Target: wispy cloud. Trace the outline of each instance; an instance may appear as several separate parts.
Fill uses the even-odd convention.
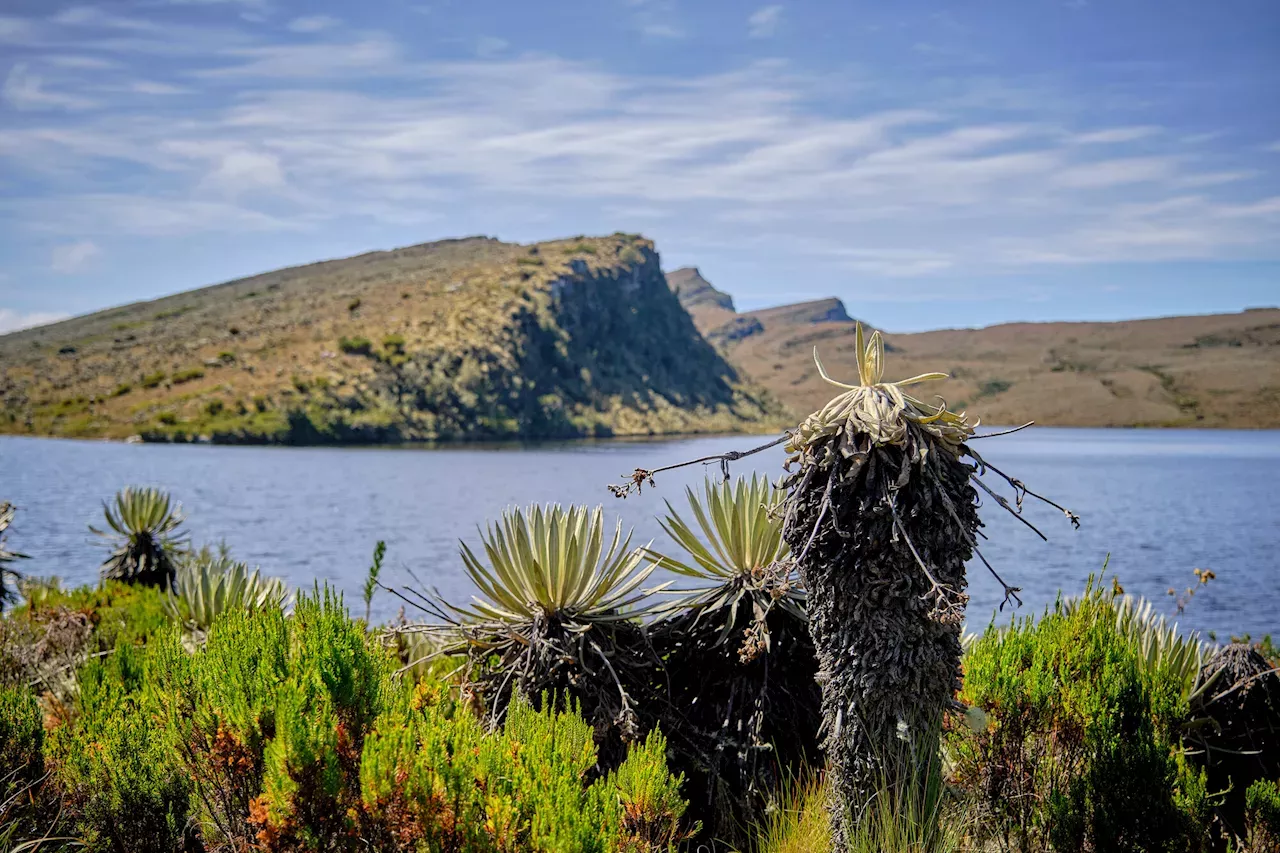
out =
[[[751,38],[767,38],[774,35],[780,22],[783,10],[783,5],[770,5],[761,8],[752,13],[747,19],[748,27],[748,33]]]
[[[46,109],[79,110],[93,108],[97,102],[92,99],[72,94],[52,91],[46,88],[44,80],[40,75],[33,72],[27,63],[17,63],[10,70],[5,80],[2,91],[3,99],[11,105],[20,110],[39,110]]]
[[[52,249],[50,267],[55,272],[69,274],[80,272],[93,259],[101,253],[100,249],[94,242],[83,240],[74,243],[56,246]]]
[[[299,33],[315,33],[331,29],[341,24],[338,19],[328,15],[311,15],[294,18],[288,24],[288,30]]]
[[[812,76],[782,62],[753,63],[728,72],[680,76],[613,72],[599,64],[514,52],[497,37],[474,41],[474,60],[425,59],[392,35],[309,24],[267,40],[271,28],[202,31],[152,79],[130,77],[129,50],[159,51],[175,37],[124,17],[71,9],[56,27],[122,33],[107,69],[62,61],[48,86],[40,76],[59,57],[84,56],[61,43],[23,65],[15,88],[29,105],[43,96],[126,100],[114,111],[32,112],[0,131],[0,157],[46,191],[0,199],[3,227],[73,241],[212,233],[317,232],[354,217],[388,225],[446,221],[463,205],[482,206],[497,228],[504,210],[522,227],[559,206],[619,227],[634,219],[698,245],[793,245],[842,271],[912,280],[984,267],[1172,257],[1213,258],[1278,247],[1273,193],[1251,185],[1255,170],[1187,148],[1175,130],[1151,124],[1115,124],[1083,112],[1079,128],[1035,88],[983,79],[949,81],[945,94],[890,87],[871,77]],[[636,28],[678,26],[670,4],[632,5]],[[853,88],[867,96],[837,113],[822,106],[824,97]],[[780,10],[751,23],[775,27]],[[176,95],[198,87],[201,103]]]
[[[68,318],[70,315],[64,312],[22,312],[12,309],[0,307],[0,334],[7,333],[48,324]]]
[[[1124,127],[1112,128],[1075,135],[1073,141],[1080,144],[1109,144],[1130,142],[1146,138],[1160,133],[1163,128],[1152,126],[1136,126],[1132,127]]]
[[[491,58],[499,55],[509,47],[509,41],[501,38],[490,36],[485,36],[478,39],[476,45],[476,55],[481,58]]]

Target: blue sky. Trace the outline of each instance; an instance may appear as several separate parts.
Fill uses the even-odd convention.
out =
[[[485,234],[522,242],[577,234],[635,230],[655,239],[668,269],[693,263],[746,308],[837,294],[855,315],[897,331],[1021,320],[1098,319],[1224,311],[1280,303],[1280,5],[1270,0],[1054,0],[757,3],[681,0],[336,3],[271,0],[141,0],[77,5],[38,0],[3,0],[0,23],[0,329],[27,325],[293,264],[453,236]]]

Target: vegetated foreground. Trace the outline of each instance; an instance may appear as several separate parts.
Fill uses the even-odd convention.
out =
[[[688,492],[690,516],[669,506],[662,552],[608,539],[600,509],[547,507],[509,513],[461,555],[480,599],[466,608],[434,603],[435,626],[367,624],[326,588],[292,594],[218,549],[189,547],[179,507],[154,489],[127,490],[109,505],[103,583],[73,590],[16,573],[22,558],[5,543],[16,513],[0,502],[0,850],[121,853],[189,851],[402,851],[406,853],[647,853],[679,850],[808,853],[833,849],[822,764],[810,746],[816,736],[814,647],[803,637],[808,597],[785,568],[792,564],[768,481],[755,478]],[[1272,853],[1280,842],[1280,658],[1270,641],[1215,647],[1177,629],[1110,578],[1046,610],[968,639],[953,707],[918,771],[880,781],[841,851],[888,853],[1143,851]],[[639,587],[656,564],[680,572],[696,589],[672,600]],[[365,613],[379,588],[385,548],[378,542],[365,590]]]
[[[665,283],[652,243],[636,236],[619,234],[522,246],[485,238],[451,240],[286,269],[0,337],[0,433],[254,443],[389,442],[411,440],[593,436],[757,430],[777,423],[783,408],[767,394],[746,384],[700,335]]]
[[[1100,426],[1280,428],[1280,308],[1266,308],[1234,314],[1176,317],[1108,323],[1018,323],[982,328],[885,335],[896,370],[905,376],[929,370],[947,371],[951,378],[930,391],[942,395],[950,406],[995,425],[1034,421],[1041,425]],[[828,389],[810,370],[815,345],[834,377],[855,375],[854,323],[839,300],[831,299],[738,313],[729,295],[714,288],[694,268],[668,272],[668,280],[702,332],[734,366],[800,413],[816,409],[827,399]]]

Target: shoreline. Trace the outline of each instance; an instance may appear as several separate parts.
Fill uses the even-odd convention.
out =
[[[764,437],[779,434],[784,429],[753,431],[706,431],[635,434],[604,436],[540,436],[499,438],[450,438],[418,441],[388,442],[233,442],[194,439],[187,441],[154,441],[136,435],[123,438],[99,436],[73,436],[0,432],[0,441],[7,438],[69,442],[171,446],[191,445],[229,447],[422,449],[455,449],[479,447],[516,448],[527,445],[571,444],[640,443],[701,438]],[[1103,425],[1065,425],[1036,423],[1035,428],[1072,431],[1101,430],[1117,432],[1146,430],[1152,432],[1185,433],[1258,433],[1280,432],[1280,425],[1256,427],[1246,426]],[[1009,429],[1019,425],[990,424],[983,427],[994,431]]]

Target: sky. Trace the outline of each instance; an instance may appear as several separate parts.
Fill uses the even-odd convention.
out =
[[[449,237],[483,234],[520,242],[628,230],[654,239],[667,269],[693,264],[745,309],[835,295],[855,315],[892,332],[1021,321],[1110,319],[1230,311],[1280,303],[1280,5],[1272,0],[920,0],[757,3],[725,0],[552,0],[341,3],[323,0],[137,0],[80,4],[41,0],[0,0],[0,330],[17,328],[291,265]]]

